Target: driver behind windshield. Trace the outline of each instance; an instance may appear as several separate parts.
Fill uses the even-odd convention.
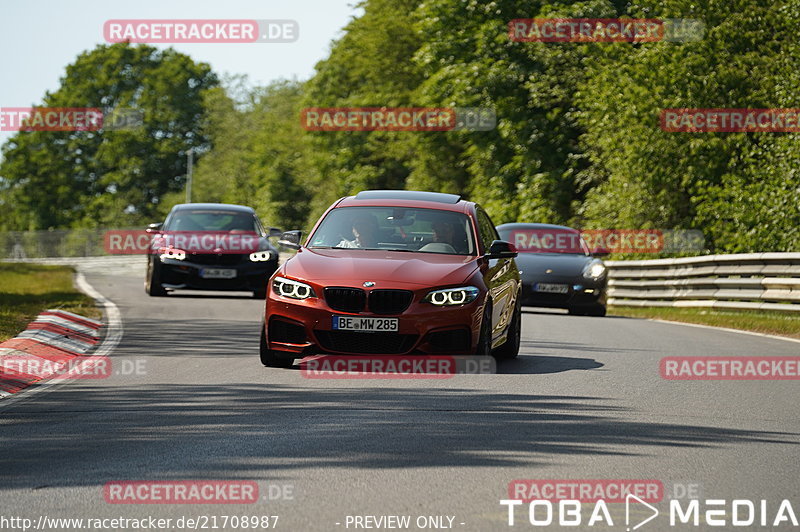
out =
[[[356,237],[352,240],[344,239],[335,247],[344,248],[366,248],[375,247],[378,242],[378,238],[379,230],[377,221],[373,215],[359,215],[354,218],[352,224],[352,234]]]

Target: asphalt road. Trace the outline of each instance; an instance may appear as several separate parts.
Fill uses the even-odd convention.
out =
[[[452,528],[467,531],[531,529],[526,510],[518,510],[515,527],[508,527],[506,509],[499,503],[513,479],[659,479],[671,494],[674,484],[698,484],[703,499],[767,499],[771,524],[778,502],[789,498],[800,515],[800,423],[797,412],[800,384],[796,381],[667,381],[659,378],[658,359],[670,355],[798,355],[799,343],[722,331],[624,318],[573,317],[556,311],[524,310],[522,352],[518,360],[500,363],[497,375],[460,375],[448,380],[309,380],[298,370],[265,369],[258,360],[259,321],[264,303],[242,296],[185,295],[151,299],[144,294],[140,266],[109,269],[101,265],[84,269],[89,283],[120,307],[125,333],[112,358],[115,368],[127,370],[137,363],[141,374],[113,375],[109,379],[74,381],[28,392],[20,399],[0,403],[0,517],[160,517],[242,515],[279,515],[276,530],[346,531],[347,515],[454,516]],[[117,505],[104,502],[103,485],[122,480],[199,480],[256,480],[263,496],[276,486],[291,488],[293,497],[241,505]],[[667,501],[655,505],[663,513],[640,530],[668,530]],[[624,530],[624,504],[612,504],[610,512],[616,526],[592,528]],[[651,515],[644,507],[632,506],[632,519]]]

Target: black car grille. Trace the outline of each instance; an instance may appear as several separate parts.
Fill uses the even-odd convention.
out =
[[[239,264],[246,255],[234,254],[201,254],[191,253],[187,255],[186,260],[192,263],[206,265],[211,265],[230,266]]]
[[[339,331],[323,331],[317,330],[315,333],[323,349],[338,352],[361,354],[401,354],[409,351],[414,345],[419,335],[406,334]]]
[[[453,329],[455,330],[437,331],[429,333],[426,338],[432,350],[439,352],[448,352],[457,351],[461,354],[468,354],[471,346],[471,331],[468,329]]]
[[[269,329],[268,336],[270,341],[295,344],[303,344],[307,342],[305,330],[302,324],[296,323],[291,323],[279,319],[271,318],[269,325]]]
[[[406,310],[411,303],[413,295],[412,291],[402,290],[376,289],[369,292],[369,310],[376,314],[399,314]]]
[[[325,299],[327,303],[332,309],[345,312],[350,312],[355,313],[360,312],[364,309],[366,297],[365,293],[362,289],[339,287],[329,287],[324,289]]]

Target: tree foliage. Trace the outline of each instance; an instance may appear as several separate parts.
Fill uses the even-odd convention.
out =
[[[18,134],[4,149],[0,201],[12,206],[8,228],[42,227],[125,220],[164,210],[181,199],[186,148],[193,146],[199,150],[194,199],[252,204],[271,226],[307,228],[334,199],[368,188],[405,188],[455,192],[482,203],[497,222],[518,221],[565,223],[588,228],[702,229],[710,252],[800,251],[800,144],[796,133],[672,133],[659,128],[660,110],[667,108],[800,108],[800,0],[535,0],[522,4],[514,0],[364,0],[362,15],[352,20],[308,81],[277,81],[264,88],[249,88],[238,79],[221,88],[207,68],[171,51],[116,45],[85,54],[70,68],[59,92],[46,98],[46,104],[151,105],[166,98],[169,110],[146,128],[148,134]],[[692,18],[704,22],[705,36],[697,42],[594,43],[513,42],[506,33],[510,19],[535,17],[632,18]],[[497,127],[490,131],[404,132],[308,132],[299,125],[303,107],[384,107],[489,107],[497,114]]]
[[[1,223],[6,229],[40,229],[54,227],[129,225],[151,219],[163,195],[183,188],[186,171],[186,151],[191,147],[202,149],[209,145],[199,128],[204,112],[201,95],[207,90],[218,85],[217,77],[206,64],[196,63],[189,57],[170,49],[163,51],[144,45],[103,45],[82,54],[68,67],[57,91],[46,94],[39,107],[50,107],[132,109],[142,112],[144,126],[128,130],[68,131],[20,131],[3,146],[1,199],[5,211]]]

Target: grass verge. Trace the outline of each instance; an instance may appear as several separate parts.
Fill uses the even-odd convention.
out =
[[[77,290],[73,285],[73,269],[66,266],[51,266],[23,263],[0,263],[0,342],[10,338],[24,329],[41,311],[52,308],[57,308],[97,319],[102,318],[102,313],[95,305],[94,300]]]
[[[614,315],[653,319],[657,319],[700,324],[796,338],[800,339],[800,313],[760,311],[708,309],[697,308],[627,307],[613,306],[608,309],[609,315]]]

